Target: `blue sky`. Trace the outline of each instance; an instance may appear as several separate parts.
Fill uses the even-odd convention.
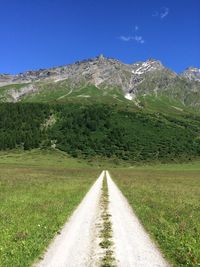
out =
[[[26,70],[43,68],[68,64],[78,60],[93,57],[99,54],[116,58],[126,63],[130,63],[151,58],[159,59],[163,64],[172,69],[179,72],[189,66],[193,66],[200,67],[200,0],[194,0],[103,0],[8,0],[6,1],[0,0],[0,73],[18,73]]]

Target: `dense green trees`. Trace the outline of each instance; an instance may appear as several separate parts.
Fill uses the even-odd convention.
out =
[[[44,148],[50,146],[53,142],[60,149],[75,157],[79,156],[84,157],[92,157],[96,156],[109,157],[115,157],[127,160],[137,161],[144,160],[168,160],[180,158],[186,159],[186,158],[199,156],[200,152],[200,140],[198,135],[200,130],[200,120],[198,116],[186,116],[181,118],[169,117],[159,114],[149,114],[142,112],[133,112],[122,110],[102,104],[83,106],[79,104],[56,105],[44,104],[24,104],[20,103],[16,104],[8,104],[0,104],[0,149],[2,150],[20,147],[24,149],[30,149],[40,147]],[[47,121],[51,118],[52,114],[55,118],[55,122],[48,125]]]
[[[25,149],[29,149],[33,148],[38,147],[44,138],[45,134],[41,126],[45,119],[49,116],[50,112],[48,105],[23,104],[15,104],[8,103],[0,105],[0,149],[12,149],[17,147],[21,147]]]

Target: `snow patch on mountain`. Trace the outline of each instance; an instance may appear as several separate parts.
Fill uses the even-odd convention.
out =
[[[200,69],[193,67],[191,67],[187,69],[182,73],[181,72],[181,76],[186,78],[192,81],[196,81],[200,82]]]
[[[132,74],[137,75],[143,75],[148,72],[153,71],[160,70],[164,68],[160,62],[155,60],[151,60],[151,59],[145,62],[137,63],[133,64]]]
[[[129,100],[133,100],[133,96],[131,94],[127,93],[126,95],[125,93],[125,98]]]

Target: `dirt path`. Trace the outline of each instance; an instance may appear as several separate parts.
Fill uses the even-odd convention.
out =
[[[109,196],[109,210],[111,215],[111,218],[113,233],[114,251],[117,264],[118,267],[164,267],[169,266],[166,262],[161,255],[159,251],[152,242],[140,223],[136,216],[133,212],[127,201],[122,194],[118,188],[112,180],[108,171],[106,171],[106,175],[107,179]]]
[[[95,248],[97,242],[95,242],[96,238],[96,223],[98,219],[99,213],[99,205],[101,193],[102,183],[105,172],[103,171],[100,176],[85,197],[73,214],[70,219],[65,225],[62,230],[60,235],[57,236],[52,242],[44,256],[44,259],[35,265],[33,266],[42,267],[75,267],[96,266],[94,254],[94,251],[98,251],[99,247]]]
[[[62,99],[71,94],[73,90],[71,88],[70,91],[66,94],[62,96],[61,96],[58,98],[56,99],[58,100]]]
[[[49,247],[42,260],[33,266],[38,267],[96,267],[103,266],[102,263],[108,262],[111,264],[107,266],[128,267],[164,267],[169,266],[164,259],[143,228],[126,200],[118,188],[112,180],[108,171],[103,171],[97,180],[63,228],[60,235],[55,238]],[[104,175],[108,181],[103,183]],[[110,233],[107,231],[110,226]],[[108,245],[111,240],[111,245]]]

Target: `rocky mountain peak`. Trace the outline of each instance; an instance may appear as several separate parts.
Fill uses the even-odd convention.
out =
[[[81,87],[85,88],[89,85],[93,85],[101,91],[105,93],[111,89],[121,89],[121,93],[129,100],[136,99],[138,95],[155,94],[163,93],[169,88],[181,86],[178,84],[184,83],[184,79],[171,70],[166,68],[160,61],[153,58],[131,64],[127,64],[113,58],[108,58],[102,54],[96,57],[76,62],[72,64],[46,69],[42,69],[20,73],[16,75],[8,75],[0,74],[0,88],[7,85],[11,85],[6,93],[13,101],[17,101],[25,96],[29,94],[34,94],[43,90],[41,88],[49,86],[49,90],[53,90],[61,87],[63,88],[70,89],[70,92]],[[200,82],[200,69],[192,67],[189,67],[181,76],[189,79],[191,84],[190,88],[193,87],[195,88],[189,91],[196,90],[199,85],[194,82],[194,80]],[[4,94],[4,88],[1,93]]]
[[[148,72],[163,70],[165,68],[160,61],[159,61],[151,58],[146,61],[142,62],[138,62],[134,64],[132,64],[133,70],[132,68],[132,73],[136,75],[143,75]]]
[[[195,67],[191,67],[187,68],[182,74],[181,72],[181,76],[186,78],[192,81],[199,81],[200,83],[200,69]]]
[[[104,55],[102,54],[101,54],[97,57],[99,60],[103,60],[104,59]]]

